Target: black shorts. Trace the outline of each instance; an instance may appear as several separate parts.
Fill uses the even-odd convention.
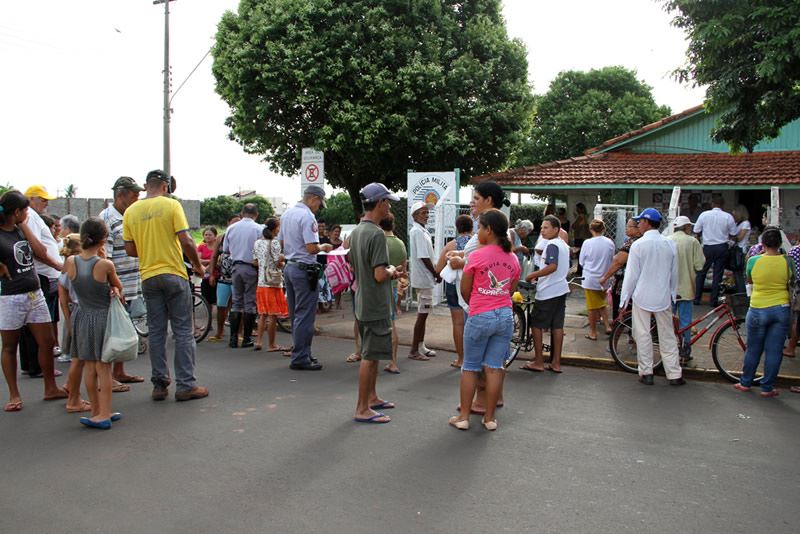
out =
[[[201,294],[210,305],[216,305],[217,296],[216,287],[211,286],[210,283],[209,278],[203,278],[201,285]]]
[[[563,329],[564,325],[567,293],[560,296],[545,300],[536,300],[534,306],[531,322],[533,328],[554,330]]]

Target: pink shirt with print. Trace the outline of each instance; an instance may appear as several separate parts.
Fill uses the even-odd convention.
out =
[[[475,315],[500,308],[512,306],[510,290],[511,284],[519,278],[521,270],[517,257],[512,253],[505,253],[499,245],[490,245],[478,249],[469,256],[464,273],[473,273],[473,282],[469,305],[469,316]]]

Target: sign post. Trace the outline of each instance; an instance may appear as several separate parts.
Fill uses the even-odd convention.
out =
[[[324,152],[311,148],[302,148],[301,178],[301,197],[309,185],[317,185],[324,188],[325,183],[324,164]]]

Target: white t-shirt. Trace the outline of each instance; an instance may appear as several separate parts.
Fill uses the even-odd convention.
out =
[[[32,232],[46,248],[48,257],[52,260],[60,261],[59,248],[58,242],[56,241],[51,232],[38,213],[32,207],[28,211],[27,223]],[[61,272],[49,266],[34,258],[34,264],[37,274],[44,276],[52,280],[59,278]]]
[[[583,267],[583,278],[582,287],[586,289],[595,290],[602,290],[603,288],[600,284],[600,279],[610,266],[615,252],[615,246],[612,240],[604,236],[598,236],[586,240],[582,245],[579,257],[579,262]]]
[[[569,293],[569,287],[567,281],[567,276],[570,265],[570,248],[560,237],[552,240],[545,240],[546,244],[542,254],[542,264],[544,266],[556,263],[557,267],[555,271],[549,275],[538,278],[535,299],[539,301],[551,299]]]
[[[748,220],[744,220],[736,226],[736,232],[737,236],[742,230],[746,230],[746,232],[741,240],[737,241],[736,245],[742,249],[745,254],[747,253],[749,246],[749,240],[752,228],[751,224]]]
[[[427,229],[422,226],[418,223],[414,222],[409,234],[409,243],[411,252],[409,264],[410,268],[410,283],[413,288],[420,289],[428,289],[434,287],[435,281],[433,274],[425,265],[421,260],[427,257],[433,264],[434,252],[431,237]]]

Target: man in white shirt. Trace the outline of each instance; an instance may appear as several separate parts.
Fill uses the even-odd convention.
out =
[[[434,351],[424,346],[424,338],[427,318],[433,306],[433,286],[442,281],[437,273],[433,263],[434,253],[431,236],[426,227],[429,215],[428,205],[422,201],[416,201],[411,208],[411,216],[414,222],[409,233],[410,257],[410,285],[416,291],[418,299],[418,310],[411,347],[408,357],[415,360],[426,361],[437,354]]]
[[[634,217],[643,236],[631,245],[622,290],[620,308],[625,309],[629,299],[633,299],[632,312],[633,335],[637,348],[637,357],[640,382],[646,385],[653,385],[653,347],[651,329],[651,316],[656,322],[661,356],[670,385],[679,386],[685,384],[680,366],[677,342],[673,327],[672,308],[676,299],[678,280],[678,266],[676,244],[658,231],[662,219],[661,215],[655,208],[646,208],[638,217]]]
[[[48,226],[42,219],[40,215],[46,213],[49,201],[54,199],[42,185],[33,185],[26,190],[25,195],[30,200],[30,207],[26,224],[48,252],[45,256],[34,256],[34,264],[53,323],[54,339],[58,339],[57,328],[59,317],[58,291],[57,286],[62,267],[59,245]],[[57,347],[53,349],[56,356],[61,354],[61,349]],[[39,367],[34,363],[33,368]],[[57,376],[62,373],[58,372]]]
[[[536,246],[542,246],[540,268],[526,277],[527,282],[537,281],[536,301],[531,322],[534,341],[535,357],[534,361],[521,366],[521,369],[537,372],[545,371],[543,349],[543,331],[549,328],[551,335],[551,363],[546,369],[561,374],[560,360],[563,344],[566,300],[569,290],[567,279],[570,255],[569,247],[560,236],[561,228],[559,219],[553,215],[549,215],[544,218],[541,229],[542,242]]]
[[[693,304],[700,304],[706,276],[709,270],[713,265],[713,275],[710,301],[710,305],[715,308],[718,304],[719,290],[728,256],[728,241],[737,235],[735,220],[732,215],[722,210],[724,201],[721,195],[713,195],[712,200],[712,209],[701,213],[696,222],[694,228],[694,233],[702,236],[703,250],[705,261],[703,268],[697,275],[696,282],[696,293]]]

